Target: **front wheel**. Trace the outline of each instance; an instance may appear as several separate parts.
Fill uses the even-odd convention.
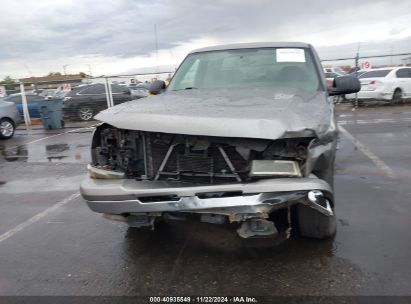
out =
[[[15,131],[15,127],[12,121],[6,118],[0,120],[0,138],[4,139],[8,139],[12,137],[13,136]]]
[[[298,214],[298,222],[301,235],[312,238],[320,239],[324,239],[329,238],[335,235],[336,231],[336,219],[335,214],[332,216],[328,216],[324,215],[310,207],[303,205],[299,205],[297,210]]]
[[[93,117],[93,109],[91,107],[87,106],[82,106],[78,111],[78,116],[80,120],[87,121],[91,120]]]

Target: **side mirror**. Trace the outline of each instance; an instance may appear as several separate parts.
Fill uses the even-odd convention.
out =
[[[154,80],[156,81],[152,82],[149,88],[149,93],[153,95],[157,95],[161,93],[165,90],[166,86],[165,82],[161,80]]]
[[[360,81],[355,77],[351,76],[341,76],[336,78],[335,78],[333,82],[333,86],[329,88],[328,89],[329,96],[341,95],[345,94],[356,93],[360,91],[361,87]]]

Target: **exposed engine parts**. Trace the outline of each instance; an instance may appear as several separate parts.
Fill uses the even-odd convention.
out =
[[[291,138],[274,140],[229,138],[170,134],[116,129],[108,127],[101,127],[97,129],[101,136],[94,136],[93,149],[93,163],[94,167],[124,172],[126,177],[141,180],[162,180],[202,184],[216,184],[251,181],[254,177],[250,176],[251,164],[252,160],[287,160],[294,161],[300,168],[303,173],[306,160],[308,147],[313,138]]]

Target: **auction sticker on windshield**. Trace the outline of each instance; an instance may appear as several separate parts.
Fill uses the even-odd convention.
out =
[[[280,49],[276,49],[276,56],[277,62],[305,62],[305,54],[303,49],[291,48],[278,48]]]

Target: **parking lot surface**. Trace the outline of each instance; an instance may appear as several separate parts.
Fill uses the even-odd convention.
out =
[[[293,235],[291,239],[279,246],[270,248],[253,248],[238,237],[233,226],[223,226],[192,222],[166,223],[154,231],[141,231],[130,229],[122,223],[109,221],[90,211],[78,194],[78,187],[90,159],[89,150],[93,122],[59,130],[45,131],[38,127],[30,131],[18,130],[14,138],[0,143],[0,295],[238,295],[261,296],[284,295],[411,295],[411,241],[411,105],[362,107],[353,112],[348,105],[338,105],[336,113],[341,130],[336,163],[335,189],[338,230],[334,239],[325,241],[310,240]]]

